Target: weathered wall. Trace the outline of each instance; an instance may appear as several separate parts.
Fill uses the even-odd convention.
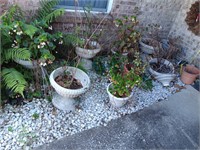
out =
[[[176,18],[174,22],[170,32],[169,35],[171,37],[176,37],[180,36],[181,38],[181,43],[180,43],[184,49],[184,53],[185,53],[183,57],[189,61],[190,61],[194,60],[193,64],[194,63],[199,66],[200,66],[200,53],[198,56],[197,54],[200,50],[200,37],[195,35],[195,34],[188,30],[188,26],[185,21],[186,16],[188,11],[189,11],[191,6],[196,0],[185,0],[179,12],[178,13]],[[200,29],[199,30],[200,32]]]

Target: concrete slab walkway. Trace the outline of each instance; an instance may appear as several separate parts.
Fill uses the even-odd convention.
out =
[[[200,93],[190,86],[187,86],[187,89],[184,89],[180,92],[175,94],[169,98],[169,101],[163,101],[153,105],[138,112],[128,115],[116,120],[111,121],[106,127],[99,127],[88,130],[59,140],[49,144],[38,147],[36,150],[79,150],[116,149],[128,150],[131,149],[199,149],[200,134],[200,130],[199,126],[200,122]]]

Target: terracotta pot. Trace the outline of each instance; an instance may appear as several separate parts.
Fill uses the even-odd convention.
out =
[[[181,76],[181,81],[185,84],[192,84],[200,74],[200,70],[194,66],[190,65],[187,65],[187,66],[183,68]]]
[[[132,68],[135,66],[132,64],[127,64],[125,65],[124,66],[124,74],[123,72],[124,75],[128,73],[129,73],[129,72],[131,69]]]

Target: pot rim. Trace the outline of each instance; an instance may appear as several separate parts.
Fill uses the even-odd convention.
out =
[[[167,62],[169,66],[172,70],[172,72],[170,73],[161,73],[153,69],[150,65],[153,61],[156,61],[157,63],[158,58],[154,58],[150,60],[149,61],[149,68],[155,72],[161,74],[165,74],[169,75],[170,74],[174,74],[174,67],[172,63],[166,59],[161,58],[161,62],[162,61],[164,62],[162,63]]]
[[[196,75],[194,76],[199,75],[200,75],[200,70],[196,67],[192,65],[186,65],[183,69],[184,72],[191,75]],[[188,70],[187,69],[191,69],[188,73]],[[194,72],[193,73],[193,71],[194,71]],[[198,73],[197,74],[197,72],[198,72]]]
[[[57,87],[58,86],[60,89],[70,91],[78,91],[83,90],[87,88],[89,88],[90,84],[90,79],[88,75],[83,71],[78,68],[69,66],[65,66],[68,68],[77,69],[80,71],[82,71],[82,73],[83,73],[87,76],[88,84],[87,85],[82,87],[83,88],[75,89],[71,89],[65,88],[59,85],[55,80],[55,79],[57,76],[54,78],[53,76],[55,72],[60,70],[61,69],[63,68],[61,67],[60,67],[56,69],[52,71],[54,72],[51,73],[49,78],[53,80],[50,80],[51,83],[52,81],[54,85],[55,83]],[[52,82],[51,84],[52,86]]]
[[[108,94],[113,96],[116,100],[123,101],[129,99],[133,96],[133,92],[131,92],[131,94],[127,97],[121,98],[117,97],[110,93],[109,88],[113,83],[109,83],[109,85],[107,87],[107,92]]]

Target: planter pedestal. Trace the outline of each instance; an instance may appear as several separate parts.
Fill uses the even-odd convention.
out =
[[[83,67],[87,70],[91,70],[92,68],[92,61],[88,59],[84,58],[81,58],[80,62]]]
[[[72,98],[67,98],[60,95],[56,93],[54,93],[53,96],[52,102],[55,107],[61,110],[68,111],[66,112],[74,111],[75,109],[75,100]]]
[[[96,49],[85,49],[80,47],[76,47],[76,50],[75,51],[77,55],[81,57],[81,64],[84,68],[88,70],[92,69],[92,61],[90,59],[96,56],[96,54],[100,52],[101,51],[101,47],[97,42],[93,41],[91,41],[90,44],[91,45],[96,47]]]

